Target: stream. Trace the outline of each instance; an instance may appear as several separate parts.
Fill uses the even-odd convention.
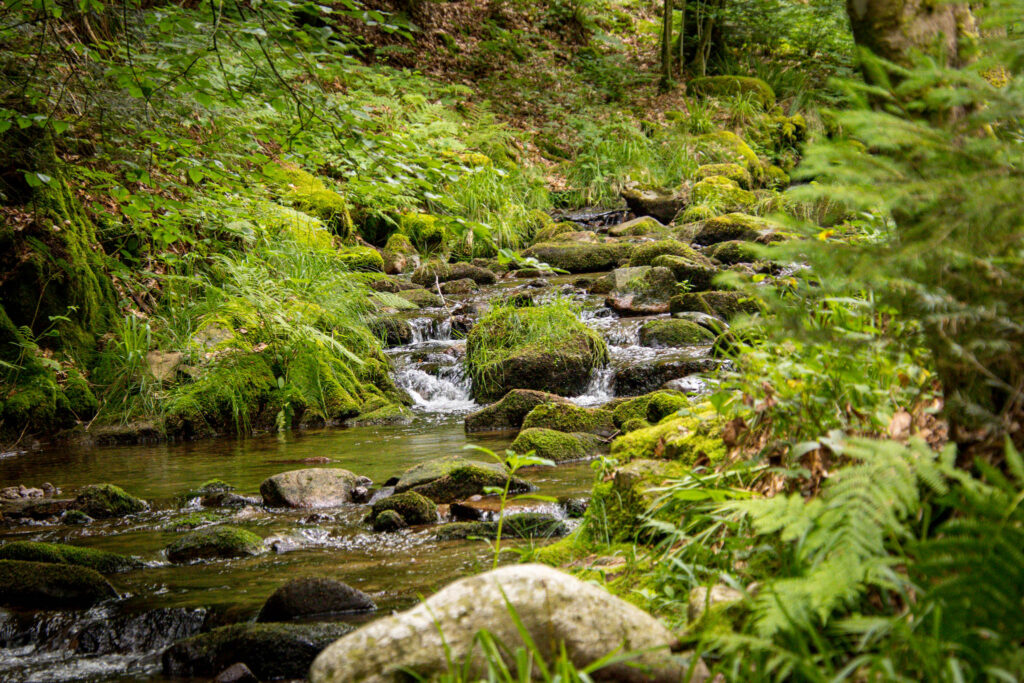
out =
[[[463,367],[465,343],[453,329],[447,308],[402,313],[414,331],[410,344],[388,350],[396,383],[413,397],[415,417],[411,424],[315,430],[179,443],[102,447],[70,446],[0,457],[0,487],[51,483],[67,498],[86,485],[109,481],[150,502],[151,510],[124,519],[98,520],[84,526],[14,520],[0,523],[0,543],[15,540],[60,542],[136,556],[146,564],[143,568],[109,577],[122,598],[87,611],[36,612],[0,609],[0,681],[140,680],[163,681],[159,653],[174,640],[216,626],[253,618],[267,597],[290,578],[313,575],[333,577],[369,594],[382,614],[408,607],[454,579],[486,569],[491,557],[489,546],[480,540],[436,541],[430,529],[414,528],[392,533],[374,533],[363,520],[368,507],[356,504],[323,510],[268,510],[258,503],[244,508],[215,510],[218,518],[263,536],[271,551],[255,557],[180,565],[168,563],[162,550],[182,532],[167,526],[203,508],[183,495],[213,477],[231,483],[238,493],[259,499],[259,484],[272,474],[310,467],[339,467],[372,479],[376,488],[415,464],[442,456],[460,454],[468,442],[502,451],[515,434],[465,435],[461,418],[476,408]],[[574,283],[581,276],[561,276],[530,280],[506,278],[466,295],[446,297],[448,308],[472,318],[492,297],[523,293],[539,303],[558,296],[577,300],[583,321],[606,337],[612,358],[608,368],[593,372],[587,392],[571,400],[589,406],[602,404],[616,396],[624,369],[652,363],[708,363],[708,348],[656,349],[639,346],[637,331],[645,318],[620,318],[604,305],[604,296],[589,295]],[[594,475],[589,461],[523,471],[541,494],[558,497],[588,497]],[[676,387],[699,393],[706,382],[685,376]],[[565,516],[559,505],[531,503],[557,515]]]

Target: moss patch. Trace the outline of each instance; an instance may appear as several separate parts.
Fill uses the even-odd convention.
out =
[[[715,335],[707,329],[691,321],[682,319],[658,319],[645,322],[641,327],[639,333],[641,345],[654,348],[679,347],[697,344],[706,344],[714,341]]]
[[[120,517],[141,512],[147,510],[149,506],[146,502],[129,494],[119,487],[112,484],[100,484],[87,487],[79,493],[74,502],[74,507],[94,518],[109,518]]]
[[[670,302],[670,309],[672,313],[688,312],[698,312],[717,316],[726,320],[730,320],[743,313],[752,314],[759,310],[757,303],[741,292],[721,291],[708,291],[706,292],[692,292],[673,297]]]
[[[775,103],[776,98],[773,90],[765,81],[752,77],[728,75],[695,78],[688,81],[687,86],[694,94],[716,97],[733,96],[744,94],[750,94],[759,102],[764,109],[771,108]]]
[[[619,437],[612,443],[611,455],[622,463],[637,459],[649,459],[653,458],[673,460],[689,466],[701,461],[714,463],[726,456],[726,448],[720,437],[721,422],[711,417],[703,420],[697,417],[670,417],[653,426],[631,432]]]
[[[549,429],[532,427],[523,430],[512,443],[510,447],[515,453],[526,454],[533,451],[537,457],[548,459],[557,463],[581,460],[594,456],[599,452],[601,445],[600,440],[592,434],[578,433],[570,433]]]
[[[752,186],[752,178],[750,173],[745,167],[735,163],[720,163],[718,164],[709,164],[701,166],[697,169],[695,176],[698,180],[701,180],[716,176],[725,177],[736,182],[742,189],[750,189]]]
[[[11,560],[0,560],[0,605],[36,609],[61,609],[89,607],[104,600],[117,597],[117,592],[101,574],[90,568],[68,564],[56,564]]]
[[[512,389],[503,396],[500,401],[468,415],[465,419],[465,431],[469,433],[487,431],[506,431],[519,430],[526,416],[538,406],[545,404],[567,404],[568,400],[555,394],[527,389]]]
[[[729,213],[731,214],[717,216],[706,221],[694,235],[693,242],[699,245],[711,245],[726,241],[739,240],[753,241],[758,240],[769,240],[783,227],[771,220],[741,213]]]
[[[106,551],[63,544],[39,542],[17,541],[0,546],[0,560],[17,560],[58,564],[65,564],[86,567],[102,573],[113,573],[126,571],[141,567],[142,563],[134,558]]]
[[[230,526],[217,526],[190,533],[172,542],[165,550],[169,561],[176,563],[186,563],[204,559],[232,558],[256,555],[262,553],[265,548],[263,539],[250,531]]]
[[[586,408],[570,403],[546,403],[538,405],[529,412],[522,422],[522,427],[526,429],[535,427],[555,430],[563,432],[580,432],[607,436],[615,431],[611,411],[598,408]]]
[[[638,245],[633,252],[629,263],[631,267],[652,265],[653,260],[659,256],[668,254],[684,258],[693,262],[706,262],[706,258],[691,247],[676,240],[662,240]]]
[[[405,522],[412,525],[435,523],[438,516],[436,503],[413,491],[401,492],[378,501],[372,505],[372,517],[377,518],[383,511],[392,510],[400,514]]]
[[[756,196],[751,192],[743,189],[734,181],[723,176],[711,176],[700,181],[693,186],[692,196],[694,204],[709,207],[720,212],[725,211],[739,211],[751,209],[757,202]]]
[[[594,244],[574,242],[559,243],[555,242],[544,242],[536,244],[523,252],[523,256],[535,258],[553,267],[573,273],[599,272],[611,269],[628,260],[635,246],[627,243],[608,243]]]
[[[282,197],[301,210],[309,213],[324,221],[339,237],[346,238],[353,232],[353,223],[347,202],[343,196],[330,189],[317,177],[293,165],[284,163],[273,163],[264,166],[263,171],[280,192]]]

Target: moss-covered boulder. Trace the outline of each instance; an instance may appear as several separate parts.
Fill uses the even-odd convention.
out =
[[[377,532],[387,533],[396,532],[408,528],[409,524],[405,520],[400,513],[394,510],[385,510],[372,519],[372,529]]]
[[[698,344],[707,344],[714,341],[714,334],[702,326],[688,320],[680,319],[659,319],[645,322],[639,330],[639,337],[641,345],[654,348],[680,347]]]
[[[751,174],[745,167],[739,164],[731,163],[706,164],[699,167],[696,172],[695,177],[698,181],[717,176],[725,177],[735,182],[742,188],[747,190],[751,189],[753,183]]]
[[[74,565],[90,568],[104,574],[122,572],[142,567],[142,562],[131,557],[101,550],[57,543],[22,541],[16,541],[0,546],[0,560],[19,560],[24,561]]]
[[[487,488],[504,487],[510,476],[506,471],[496,471],[492,468],[482,467],[475,463],[455,467],[439,478],[414,486],[409,489],[439,504],[450,504],[477,495],[485,494]],[[509,491],[515,493],[523,493],[533,489],[532,485],[517,477],[511,477]]]
[[[697,417],[670,417],[650,427],[634,431],[619,437],[612,443],[611,456],[624,463],[637,458],[674,460],[687,465],[714,463],[725,457],[727,449],[720,436],[722,423],[713,416]]]
[[[561,403],[541,403],[534,408],[523,418],[522,429],[537,428],[551,429],[563,432],[578,432],[608,436],[615,432],[615,428],[611,411],[600,408],[593,408],[583,407],[567,402]]]
[[[496,400],[515,388],[544,391],[564,396],[580,394],[587,387],[592,369],[605,365],[608,359],[607,347],[601,336],[580,322],[571,310],[561,305],[523,307],[495,306],[471,329],[467,339],[466,365],[472,381],[472,396],[479,401]]]
[[[410,490],[390,496],[380,500],[373,504],[371,514],[374,519],[387,510],[392,510],[400,514],[406,523],[412,525],[418,525],[435,523],[438,518],[438,512],[436,504],[424,496]]]
[[[668,231],[668,227],[652,216],[641,216],[639,217],[614,226],[609,229],[608,234],[613,237],[648,236],[659,236],[664,234]]]
[[[73,609],[90,607],[104,600],[117,597],[116,589],[95,569],[75,565],[11,560],[0,560],[0,605],[33,609]]]
[[[560,243],[556,242],[537,243],[523,252],[524,256],[534,258],[551,266],[572,273],[598,272],[611,269],[628,260],[635,245],[624,243],[606,243],[594,244],[571,242]]]
[[[719,162],[725,162],[736,163],[744,167],[750,174],[755,184],[761,184],[764,179],[764,170],[758,157],[749,145],[741,138],[733,132],[725,130],[721,130],[701,136],[696,139],[699,150]]]
[[[723,176],[711,176],[696,183],[693,188],[693,204],[710,207],[720,212],[742,211],[752,209],[758,200],[752,192],[743,189],[734,181]]]
[[[418,251],[423,254],[442,254],[447,250],[451,235],[444,222],[436,216],[424,213],[405,213],[400,216],[398,220],[400,232],[408,236]]]
[[[548,513],[528,512],[505,515],[501,531],[503,538],[539,539],[560,537],[568,534],[568,527],[564,521]],[[497,537],[498,525],[497,521],[474,521],[470,522],[456,522],[443,525],[434,532],[434,537],[440,541],[461,540],[473,538],[493,539]]]
[[[459,456],[445,456],[419,463],[406,469],[399,478],[394,489],[396,493],[401,493],[441,478],[460,468],[475,468],[488,471],[497,477],[503,479],[508,469],[501,463],[490,461],[478,461]]]
[[[666,268],[645,266],[616,269],[611,275],[615,285],[605,300],[605,305],[615,311],[621,316],[651,315],[669,312],[669,299],[677,292],[677,285],[674,275]]]
[[[177,539],[167,546],[165,550],[168,560],[178,564],[186,563],[207,559],[226,559],[257,555],[265,551],[264,539],[249,531],[232,526],[215,526],[194,531]]]
[[[730,265],[742,263],[751,263],[757,261],[759,257],[758,247],[750,242],[742,240],[731,240],[713,245],[709,252],[712,257],[723,264]]]
[[[365,612],[374,611],[377,607],[368,595],[340,581],[324,577],[305,577],[291,580],[275,590],[263,605],[257,618],[257,622],[281,622],[330,614]]]
[[[337,234],[346,239],[353,231],[353,223],[348,204],[343,196],[327,187],[321,179],[291,164],[285,163],[272,163],[263,167],[263,171],[276,187],[283,198],[302,211],[306,212],[322,220]]]
[[[618,371],[613,381],[613,388],[616,396],[637,396],[649,393],[663,387],[667,382],[699,373],[711,371],[718,365],[718,361],[705,357],[695,357],[689,350],[670,354],[661,354],[656,357],[631,363]]]
[[[302,624],[268,623],[253,624],[248,623],[226,626],[177,642],[165,651],[162,658],[164,676],[211,678],[234,663],[242,662],[261,680],[289,679],[304,679],[312,662],[321,651],[333,642],[355,629],[352,625],[341,623],[324,623]]]
[[[578,230],[578,226],[570,221],[565,221],[554,223],[549,220],[547,224],[536,232],[533,242],[534,244],[552,241],[557,241],[561,235],[574,232]]]
[[[501,400],[466,416],[464,426],[466,433],[494,431],[515,431],[521,428],[524,418],[537,406],[545,404],[569,404],[569,400],[555,394],[527,389],[512,389],[503,396]]]
[[[663,492],[656,490],[664,487],[672,480],[686,475],[690,468],[682,463],[645,459],[636,459],[617,468],[610,480],[597,483],[593,488],[591,502],[585,515],[584,530],[589,537],[600,542],[643,542],[653,540],[651,532],[646,528],[645,522],[655,502]]]
[[[767,242],[772,240],[783,227],[771,220],[741,213],[729,213],[731,214],[717,216],[704,222],[694,236],[692,243],[705,246],[735,240]]]
[[[630,210],[637,216],[651,216],[664,224],[670,223],[681,208],[687,204],[687,196],[683,191],[672,192],[650,189],[630,189],[622,190],[622,196]]]
[[[682,393],[671,391],[657,391],[619,402],[613,410],[613,420],[617,428],[624,432],[633,431],[626,428],[627,423],[632,422],[641,426],[648,426],[648,417],[652,418],[655,423],[689,403]],[[649,410],[652,405],[659,406],[655,411]]]
[[[582,460],[596,456],[601,449],[602,443],[598,436],[585,433],[570,433],[544,428],[527,428],[521,431],[509,448],[515,452],[524,455],[532,451],[535,456],[547,459],[558,463]]]
[[[384,264],[383,258],[377,250],[371,247],[349,247],[338,252],[337,257],[338,260],[346,269],[354,271],[383,272]]]
[[[752,97],[765,109],[771,108],[776,102],[775,94],[770,85],[758,78],[732,75],[719,75],[694,78],[687,82],[688,89],[695,94],[714,97],[733,97],[739,95],[748,95]]]
[[[450,264],[435,260],[431,260],[416,270],[412,277],[413,282],[426,288],[432,288],[438,283],[443,283],[456,280],[468,279],[482,285],[493,284],[497,279],[495,274],[489,270],[469,263],[461,262]]]
[[[371,320],[368,325],[370,330],[381,342],[385,348],[407,345],[412,341],[413,335],[412,327],[407,320],[390,316]]]
[[[711,288],[714,277],[721,272],[708,258],[697,252],[696,257],[682,256],[670,254],[665,254],[655,257],[651,262],[653,267],[666,268],[670,271],[677,282],[682,283],[687,283],[690,291],[703,291]]]
[[[415,289],[409,289],[398,292],[398,296],[421,308],[431,308],[440,307],[442,303],[440,296],[433,292],[423,288],[417,288]]]
[[[382,254],[384,272],[388,274],[398,274],[403,273],[410,269],[414,269],[419,266],[419,256],[409,237],[401,233],[394,233],[388,239]]]
[[[122,517],[142,512],[148,509],[148,504],[144,501],[129,494],[119,487],[112,484],[99,484],[86,487],[77,496],[74,503],[74,507],[97,519]]]
[[[717,316],[725,320],[730,320],[743,313],[750,314],[756,313],[759,309],[757,303],[744,293],[729,291],[708,291],[704,292],[692,292],[679,295],[672,298],[670,307],[673,314],[680,312],[699,312]]]
[[[630,258],[629,265],[634,267],[652,265],[653,260],[659,256],[669,254],[678,256],[697,261],[703,260],[702,255],[691,247],[677,240],[667,239],[637,245]]]
[[[464,278],[456,280],[450,280],[440,285],[441,290],[444,295],[462,295],[472,293],[480,288],[475,281],[469,278]]]
[[[357,484],[357,476],[350,471],[338,468],[309,468],[281,473],[268,478],[261,483],[260,492],[266,505],[272,507],[311,508],[331,507],[351,502],[352,491]]]

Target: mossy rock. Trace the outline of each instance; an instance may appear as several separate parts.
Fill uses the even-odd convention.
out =
[[[458,469],[468,467],[486,470],[503,481],[509,470],[501,463],[490,461],[478,461],[459,456],[446,456],[433,459],[413,465],[403,472],[395,486],[395,493],[401,493],[417,486],[423,485],[441,478]]]
[[[397,232],[389,236],[382,253],[383,265],[384,272],[390,274],[398,274],[419,266],[419,256],[408,236]]]
[[[371,515],[376,519],[384,510],[392,510],[400,514],[405,522],[412,525],[430,524],[436,522],[438,518],[437,504],[427,498],[413,491],[400,492],[373,503]]]
[[[720,75],[694,78],[687,82],[688,89],[698,95],[717,97],[726,97],[751,94],[759,104],[766,110],[774,106],[776,99],[775,94],[770,85],[758,78],[732,75]]]
[[[439,504],[448,504],[460,501],[475,495],[483,495],[487,489],[495,487],[503,488],[510,478],[509,491],[513,493],[524,493],[534,488],[531,484],[517,477],[511,477],[506,471],[498,472],[491,468],[482,467],[477,464],[470,464],[455,467],[439,478],[412,487],[408,489],[421,495]]]
[[[742,189],[735,181],[723,176],[711,176],[700,181],[694,185],[692,195],[694,204],[712,207],[719,211],[740,211],[752,209],[758,200],[752,192]]]
[[[443,283],[455,280],[469,279],[480,285],[493,284],[497,279],[496,275],[488,269],[477,266],[470,263],[460,262],[449,264],[436,259],[432,259],[418,268],[412,276],[412,282],[426,288],[433,288],[439,283]]]
[[[527,512],[506,515],[502,524],[501,534],[503,538],[538,539],[552,538],[564,536],[568,533],[568,527],[564,521],[548,513]],[[493,539],[497,537],[498,525],[497,521],[478,521],[476,522],[458,522],[446,524],[435,531],[435,539],[444,541],[474,538]]]
[[[342,251],[339,251],[337,258],[347,269],[355,271],[382,272],[384,269],[384,260],[380,253],[375,249],[370,247],[350,247]]]
[[[632,267],[652,265],[653,260],[659,256],[669,254],[685,258],[697,262],[706,262],[706,258],[694,249],[683,243],[675,240],[667,239],[637,245],[631,256],[629,264]]]
[[[777,148],[782,149],[787,147],[794,148],[807,139],[808,126],[805,117],[799,113],[792,116],[787,116],[779,114],[771,116],[769,120],[772,128],[773,139]]]
[[[75,368],[68,368],[67,377],[63,386],[63,391],[67,399],[70,410],[77,416],[79,420],[86,421],[95,416],[99,408],[99,402],[86,379]]]
[[[76,496],[74,507],[96,519],[121,517],[142,512],[148,509],[149,505],[144,501],[129,494],[119,487],[112,484],[99,484],[86,487]]]
[[[533,451],[536,457],[544,458],[558,463],[582,460],[596,456],[601,448],[601,440],[593,434],[581,433],[568,433],[552,429],[531,427],[521,431],[509,448],[522,456]]]
[[[276,185],[282,196],[296,207],[324,221],[337,234],[343,238],[349,237],[354,228],[348,203],[342,195],[330,189],[317,177],[291,164],[273,163],[263,167],[263,172]]]
[[[379,532],[395,532],[407,528],[409,525],[401,514],[395,510],[384,510],[372,519],[372,526],[374,531]]]
[[[715,335],[704,327],[690,321],[682,319],[658,319],[645,322],[640,328],[639,335],[641,345],[654,348],[680,347],[698,344],[708,344],[714,341]]]
[[[693,243],[705,246],[723,242],[737,240],[767,242],[772,241],[783,228],[778,223],[764,218],[741,213],[731,213],[724,215],[720,215],[705,221],[693,238]]]
[[[671,313],[694,311],[714,315],[728,321],[741,314],[755,314],[759,309],[758,304],[747,295],[739,292],[727,291],[686,292],[671,299]]]
[[[641,458],[674,460],[691,466],[702,461],[714,463],[724,458],[727,450],[720,437],[721,421],[711,417],[706,420],[692,417],[670,417],[650,427],[634,431],[619,437],[612,443],[611,456],[622,463]]]
[[[621,195],[631,211],[638,216],[651,216],[664,224],[671,222],[680,209],[687,204],[687,196],[685,192],[679,191],[674,192],[652,189],[642,189],[630,188],[622,191]]]
[[[686,396],[678,392],[661,390],[619,402],[613,410],[613,420],[616,426],[623,432],[633,431],[627,428],[627,423],[637,420],[646,424],[649,412],[649,405],[657,399],[657,405],[666,407],[670,404],[675,407],[668,408],[668,412],[654,415],[655,422],[672,413],[688,403]]]
[[[258,623],[283,622],[330,614],[370,612],[376,610],[376,606],[368,595],[340,581],[324,577],[305,577],[290,580],[275,590],[263,605],[257,618]]]
[[[56,543],[16,541],[0,546],[0,560],[16,560],[80,566],[89,568],[104,574],[128,571],[143,566],[142,562],[127,556],[101,550]]]
[[[442,293],[446,295],[459,295],[468,294],[478,290],[480,288],[475,281],[469,278],[446,281],[440,285]]]
[[[710,250],[710,255],[721,263],[729,265],[741,263],[751,263],[759,260],[759,254],[756,245],[748,241],[742,240],[731,240],[715,244]]]
[[[105,600],[117,597],[116,589],[98,572],[91,568],[66,564],[60,564],[14,560],[0,560],[0,605],[32,609],[74,609],[90,607]]]
[[[408,236],[419,252],[423,254],[442,253],[446,251],[451,234],[444,222],[434,215],[423,213],[405,213],[400,216],[398,220],[401,232]]]
[[[520,429],[526,416],[536,407],[545,404],[569,404],[569,400],[555,394],[527,389],[511,389],[500,400],[466,416],[464,426],[466,433],[493,431],[515,431]]]
[[[615,427],[611,411],[598,408],[591,408],[583,407],[567,402],[558,403],[541,403],[534,408],[523,418],[522,429],[537,428],[551,429],[563,432],[578,432],[608,436],[615,432]]]
[[[479,401],[494,400],[517,388],[544,391],[564,396],[578,395],[587,387],[592,369],[603,366],[608,360],[607,346],[601,336],[580,322],[569,308],[554,306],[534,306],[525,308],[504,307],[494,308],[475,325],[467,337],[466,363],[472,382],[472,396]]]
[[[373,335],[381,340],[382,346],[388,348],[406,345],[412,341],[413,333],[411,326],[408,321],[391,316],[373,319],[368,323],[368,327]]]
[[[677,284],[673,273],[667,268],[643,266],[616,269],[611,275],[615,286],[605,299],[605,305],[612,309],[621,316],[648,315],[665,313],[669,311],[669,299],[677,290]]]
[[[607,243],[593,244],[573,242],[560,243],[554,242],[537,243],[523,252],[524,257],[531,257],[548,264],[552,267],[572,273],[598,272],[611,269],[628,260],[635,246],[627,243]]]
[[[334,622],[305,624],[293,623],[249,623],[226,626],[179,641],[166,650],[162,655],[163,675],[175,677],[211,678],[235,663],[242,662],[261,680],[288,679],[304,679],[312,662],[321,651],[336,640],[354,630],[350,624]]]
[[[709,164],[701,166],[697,169],[695,176],[698,180],[701,180],[716,176],[726,177],[735,182],[743,189],[751,189],[753,181],[750,172],[744,167],[739,164],[733,163],[720,163],[718,164]]]
[[[764,179],[764,172],[760,160],[749,145],[742,138],[730,131],[720,130],[697,138],[698,145],[714,155],[721,162],[730,162],[740,164],[750,173],[754,183],[761,184]]]
[[[178,532],[185,531],[191,531],[211,524],[216,522],[224,517],[223,513],[212,511],[206,511],[202,512],[194,512],[177,518],[165,523],[161,526],[161,530]]]
[[[442,304],[441,298],[436,294],[426,289],[419,288],[417,289],[411,289],[398,292],[398,296],[421,308],[429,308],[440,307]]]
[[[712,264],[707,258],[702,255],[697,259],[671,254],[664,254],[654,258],[651,263],[653,267],[666,268],[670,271],[677,282],[687,282],[691,291],[701,291],[711,288],[714,277],[720,273],[720,269]]]
[[[414,416],[411,410],[402,404],[395,402],[376,402],[367,406],[356,416],[347,420],[345,423],[348,427],[392,424],[406,424],[412,421]]]
[[[647,236],[652,235],[659,236],[665,234],[668,230],[667,226],[663,224],[655,218],[651,216],[642,216],[609,228],[608,234],[613,237]]]
[[[257,555],[265,551],[264,539],[249,531],[232,526],[217,526],[195,531],[179,538],[166,547],[167,560],[177,564],[186,563],[207,559],[234,558]]]
[[[683,224],[688,233],[694,226],[689,225],[710,219],[718,215],[718,211],[713,207],[701,205],[691,205],[678,216],[677,224]],[[692,233],[687,238],[688,240],[692,238]]]
[[[606,542],[638,541],[645,542],[656,540],[646,528],[646,519],[655,501],[663,493],[655,490],[666,485],[669,480],[685,476],[690,468],[681,463],[643,459],[638,459],[624,464],[616,469],[610,481],[598,482],[593,488],[591,502],[585,515],[583,528],[587,537],[595,541]]]
[[[550,219],[548,224],[537,231],[534,238],[533,243],[540,243],[557,241],[560,236],[565,234],[574,232],[578,230],[578,226],[570,221],[566,221],[555,223],[550,223]]]
[[[764,170],[764,186],[771,189],[784,189],[790,185],[791,179],[784,169],[776,165],[767,165]]]

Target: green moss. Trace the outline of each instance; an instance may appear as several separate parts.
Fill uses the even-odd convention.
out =
[[[745,167],[735,163],[720,163],[718,164],[709,164],[701,166],[697,169],[695,176],[698,180],[701,180],[717,176],[726,177],[735,182],[741,187],[749,190],[752,186],[752,178],[750,173]]]
[[[764,81],[758,78],[730,75],[723,75],[719,76],[710,76],[691,79],[686,86],[695,94],[714,97],[733,96],[744,94],[750,94],[759,102],[764,109],[770,109],[775,103],[775,94],[771,87]]]
[[[417,255],[417,252],[409,237],[404,234],[395,232],[389,237],[384,248],[384,252],[409,256]]]
[[[633,252],[629,264],[632,267],[652,265],[652,261],[656,258],[663,255],[674,255],[695,262],[707,262],[703,256],[687,245],[675,240],[662,240],[638,245]]]
[[[691,196],[694,204],[712,207],[719,211],[738,211],[752,208],[756,203],[756,198],[753,193],[743,189],[734,181],[723,176],[711,176],[700,181],[694,185]]]
[[[137,513],[147,510],[149,506],[146,502],[129,494],[119,487],[111,484],[99,484],[87,487],[79,493],[74,502],[74,507],[94,518],[115,518]]]
[[[597,482],[592,491],[591,502],[584,519],[584,532],[589,540],[605,543],[632,541],[648,542],[654,540],[654,535],[644,529],[644,520],[654,501],[661,494],[652,490],[664,485],[666,480],[683,476],[688,472],[688,467],[680,463],[640,459],[618,467],[610,481]]]
[[[404,213],[399,218],[399,224],[401,232],[408,236],[419,252],[426,254],[446,252],[451,236],[450,232],[441,220],[436,216],[424,213]]]
[[[721,130],[697,138],[698,145],[708,153],[718,157],[718,161],[738,163],[750,173],[754,183],[761,183],[765,175],[759,159],[752,149],[742,138],[730,131]]]
[[[525,417],[522,423],[523,430],[536,427],[556,430],[562,432],[577,432],[606,435],[610,435],[615,429],[611,411],[595,408],[586,408],[570,403],[563,403],[543,403],[533,408]]]
[[[16,560],[81,566],[90,568],[102,573],[116,573],[138,568],[142,566],[141,562],[133,558],[106,551],[63,544],[22,541],[16,541],[0,546],[0,560]]]
[[[348,426],[358,426],[388,424],[404,423],[412,420],[413,414],[409,409],[399,403],[385,401],[379,402],[369,403],[365,406],[363,412],[347,421]]]
[[[742,240],[731,240],[715,244],[709,254],[717,260],[725,264],[750,263],[758,260],[759,256],[756,246],[750,242]]]
[[[677,282],[686,282],[689,286],[690,291],[698,291],[710,288],[714,278],[721,270],[712,264],[713,263],[701,254],[698,260],[672,254],[664,254],[654,258],[651,263],[653,267],[666,268],[670,271]]]
[[[217,526],[195,531],[179,538],[166,547],[166,553],[168,560],[174,563],[186,563],[204,559],[245,557],[259,554],[265,550],[263,539],[251,532],[240,528],[228,526]]]
[[[622,423],[620,430],[623,433],[627,433],[651,426],[649,422],[642,418],[629,418]]]
[[[222,513],[215,511],[205,511],[203,512],[194,512],[172,520],[162,525],[161,529],[165,531],[190,531],[218,521],[223,517]]]
[[[807,121],[800,113],[793,116],[775,115],[769,118],[774,140],[777,148],[795,147],[807,139]]]
[[[427,498],[413,491],[407,491],[398,493],[378,501],[372,505],[372,516],[375,518],[386,510],[392,510],[400,514],[405,522],[415,525],[435,523],[439,517],[436,504]]]
[[[505,472],[499,472],[475,465],[461,465],[455,467],[439,478],[409,488],[436,503],[443,504],[457,502],[475,495],[483,494],[487,488],[503,488],[510,476]],[[513,476],[509,488],[510,492],[521,493],[531,490],[532,486],[528,482]]]
[[[473,396],[478,400],[492,400],[505,395],[512,388],[521,388],[546,391],[560,395],[574,395],[580,393],[588,383],[591,370],[606,363],[608,358],[607,346],[601,336],[583,324],[568,306],[560,303],[522,308],[496,304],[474,327],[468,336],[466,361],[469,374],[473,381]]]
[[[338,260],[347,268],[351,270],[362,271],[383,272],[384,262],[382,255],[376,249],[369,247],[350,247],[338,253]]]
[[[539,539],[563,536],[568,533],[568,528],[564,521],[545,513],[528,512],[507,515],[502,524],[501,534],[503,538],[528,538]],[[483,521],[481,522],[460,522],[445,524],[435,532],[435,538],[442,541],[475,538],[493,539],[497,537],[498,523],[494,521]]]
[[[87,380],[75,369],[71,368],[67,372],[67,378],[63,387],[63,391],[67,399],[69,408],[79,420],[86,421],[94,417],[99,408],[99,402],[91,389]]]
[[[596,455],[600,448],[601,441],[594,435],[582,433],[570,433],[544,428],[531,427],[521,431],[509,448],[515,452],[524,455],[532,451],[538,457],[544,458],[558,463],[582,460]]]
[[[681,213],[677,219],[677,223],[693,223],[706,220],[714,217],[718,213],[716,209],[709,206],[699,205],[694,204],[688,207]]]
[[[343,196],[325,186],[319,178],[291,164],[274,164],[264,165],[263,172],[280,191],[282,196],[300,210],[310,213],[326,223],[333,231],[344,239],[350,236],[353,231],[353,223],[350,213],[348,203]]]
[[[440,307],[442,304],[440,297],[436,294],[426,289],[414,289],[404,290],[398,293],[398,296],[422,308]]]
[[[408,527],[408,524],[402,515],[397,510],[384,510],[379,514],[372,518],[373,530],[379,532],[394,532]]]
[[[573,273],[597,272],[611,269],[628,260],[635,246],[627,243],[602,243],[598,244],[574,242],[540,242],[523,251],[523,256],[532,257],[553,267]]]
[[[220,359],[193,383],[174,388],[164,405],[166,430],[172,435],[188,437],[209,436],[233,429],[237,433],[248,433],[264,404],[268,403],[277,385],[275,375],[262,354],[231,354]]]
[[[689,466],[703,460],[713,463],[723,459],[726,453],[726,448],[720,437],[721,423],[711,415],[702,420],[698,417],[670,417],[651,427],[634,431],[619,437],[612,443],[611,456],[621,462],[628,462],[635,459],[649,459],[653,458],[673,460]]]
[[[700,245],[710,245],[725,241],[740,240],[750,241],[771,239],[771,236],[782,230],[782,226],[772,220],[742,213],[730,213],[726,215],[720,215],[706,221],[694,236],[693,243]]]
[[[558,241],[558,237],[565,234],[576,232],[579,228],[574,223],[567,221],[556,223],[550,223],[538,231],[534,238],[534,243],[540,243]]]
[[[655,348],[672,347],[679,347],[697,344],[706,344],[714,341],[714,334],[702,326],[688,320],[680,319],[658,319],[645,322],[641,327],[639,333],[641,345]]]
[[[656,397],[663,396],[671,397],[673,400],[685,402],[685,396],[678,392],[662,390],[640,396],[623,401],[616,406],[613,411],[613,419],[616,426],[623,431],[632,431],[632,429],[626,429],[627,423],[634,420],[638,420],[646,423],[649,405]],[[669,413],[657,417],[659,420]],[[675,408],[670,412],[674,412],[679,408]]]
[[[0,560],[0,605],[36,609],[69,609],[90,607],[104,600],[116,598],[117,593],[108,581],[94,569],[67,564],[56,564],[11,560]]]
[[[789,176],[783,169],[776,165],[768,165],[765,169],[765,178],[764,182],[766,187],[776,189],[782,189],[788,187],[791,181]]]
[[[739,292],[725,291],[709,291],[705,292],[692,292],[673,297],[670,302],[671,312],[699,312],[717,316],[726,320],[730,320],[743,313],[752,314],[757,312],[759,308],[756,302],[750,299],[748,295]]]
[[[667,227],[651,216],[642,216],[615,226],[609,229],[608,234],[613,237],[643,236],[648,235],[661,235],[667,231]]]
[[[324,226],[323,222],[307,213],[271,202],[258,202],[253,205],[253,219],[269,234],[283,236],[311,249],[323,251],[333,248],[334,239],[332,235]]]

